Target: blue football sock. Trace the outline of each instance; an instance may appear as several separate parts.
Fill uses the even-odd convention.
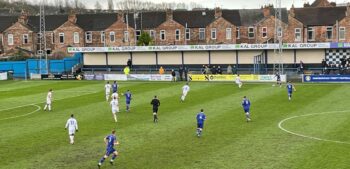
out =
[[[105,160],[105,159],[106,158],[102,157],[99,162],[100,163],[102,164]]]
[[[118,155],[113,155],[112,158],[112,160],[116,160],[115,159],[117,156]]]

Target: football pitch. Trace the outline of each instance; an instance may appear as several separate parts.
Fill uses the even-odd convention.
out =
[[[350,167],[350,84],[295,84],[296,90],[293,94],[292,102],[288,100],[286,87],[274,87],[269,83],[246,84],[240,89],[234,83],[217,83],[195,82],[190,83],[191,90],[188,94],[184,103],[180,103],[181,89],[184,83],[156,82],[119,82],[119,91],[124,92],[129,88],[132,93],[131,112],[125,112],[125,97],[121,96],[119,103],[121,111],[118,115],[118,123],[114,122],[109,104],[105,99],[104,87],[105,81],[2,81],[0,85],[0,168],[9,169],[45,169],[58,168],[81,169],[97,168],[98,161],[105,153],[105,146],[103,139],[115,129],[120,145],[116,147],[119,155],[112,167],[107,159],[101,168],[166,169],[182,169],[202,168],[219,169],[223,168],[238,169],[345,169]],[[66,121],[73,112],[78,122],[79,130],[75,135],[75,145],[70,145],[67,131],[64,129]],[[196,136],[196,114],[203,108],[207,117],[201,139]],[[159,124],[153,124],[152,107],[150,103],[154,95],[158,96],[161,103],[159,110]],[[247,123],[241,104],[243,95],[251,100],[251,110],[252,122]],[[49,88],[53,88],[53,112],[42,111]]]

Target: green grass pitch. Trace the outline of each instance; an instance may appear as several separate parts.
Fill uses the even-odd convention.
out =
[[[133,97],[130,114],[125,112],[125,98],[121,96],[120,103],[121,112],[118,116],[118,124],[114,123],[109,105],[105,100],[104,81],[2,81],[0,87],[0,169],[45,169],[58,168],[81,169],[97,168],[98,160],[103,156],[105,149],[103,138],[115,128],[120,145],[115,148],[120,152],[113,167],[106,161],[101,168],[140,169],[186,169],[201,168],[219,169],[223,168],[234,169],[345,169],[350,168],[350,84],[297,84],[292,101],[288,101],[286,88],[272,87],[272,84],[246,84],[240,89],[232,83],[206,83],[194,82],[190,84],[191,90],[183,104],[180,100],[182,83],[159,82],[155,83],[129,82],[120,82],[121,91],[131,90]],[[67,131],[63,129],[71,113],[74,113],[79,125],[79,131],[76,135],[74,145],[70,145]],[[207,117],[202,138],[196,138],[196,115],[202,107]],[[159,124],[154,124],[150,102],[154,95],[158,95],[161,103],[159,111]],[[242,96],[247,96],[251,102],[252,122],[247,123],[241,105]],[[53,112],[42,111],[47,92],[51,87],[54,91]]]

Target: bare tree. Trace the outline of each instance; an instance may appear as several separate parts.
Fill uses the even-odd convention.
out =
[[[109,12],[113,11],[114,9],[114,4],[113,0],[108,0],[108,7],[107,8]]]
[[[96,11],[99,12],[102,10],[102,5],[98,2],[100,1],[96,1],[95,6],[94,6]]]

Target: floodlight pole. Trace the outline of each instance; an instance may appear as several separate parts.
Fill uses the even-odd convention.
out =
[[[39,51],[40,59],[40,74],[42,74],[41,66],[42,62],[42,56],[45,56],[45,68],[47,71],[47,73],[49,73],[48,64],[47,52],[46,35],[46,29],[45,12],[45,0],[41,0],[40,3],[40,30],[39,34],[40,46],[39,48],[40,52]]]
[[[284,73],[283,62],[283,34],[282,19],[282,15],[281,0],[276,0],[274,10],[275,8],[275,31],[274,36],[275,34],[274,41],[274,46],[275,44],[274,50],[275,56],[278,56],[278,71],[281,75],[282,74]],[[276,62],[275,61],[273,72],[275,72],[275,66]]]

